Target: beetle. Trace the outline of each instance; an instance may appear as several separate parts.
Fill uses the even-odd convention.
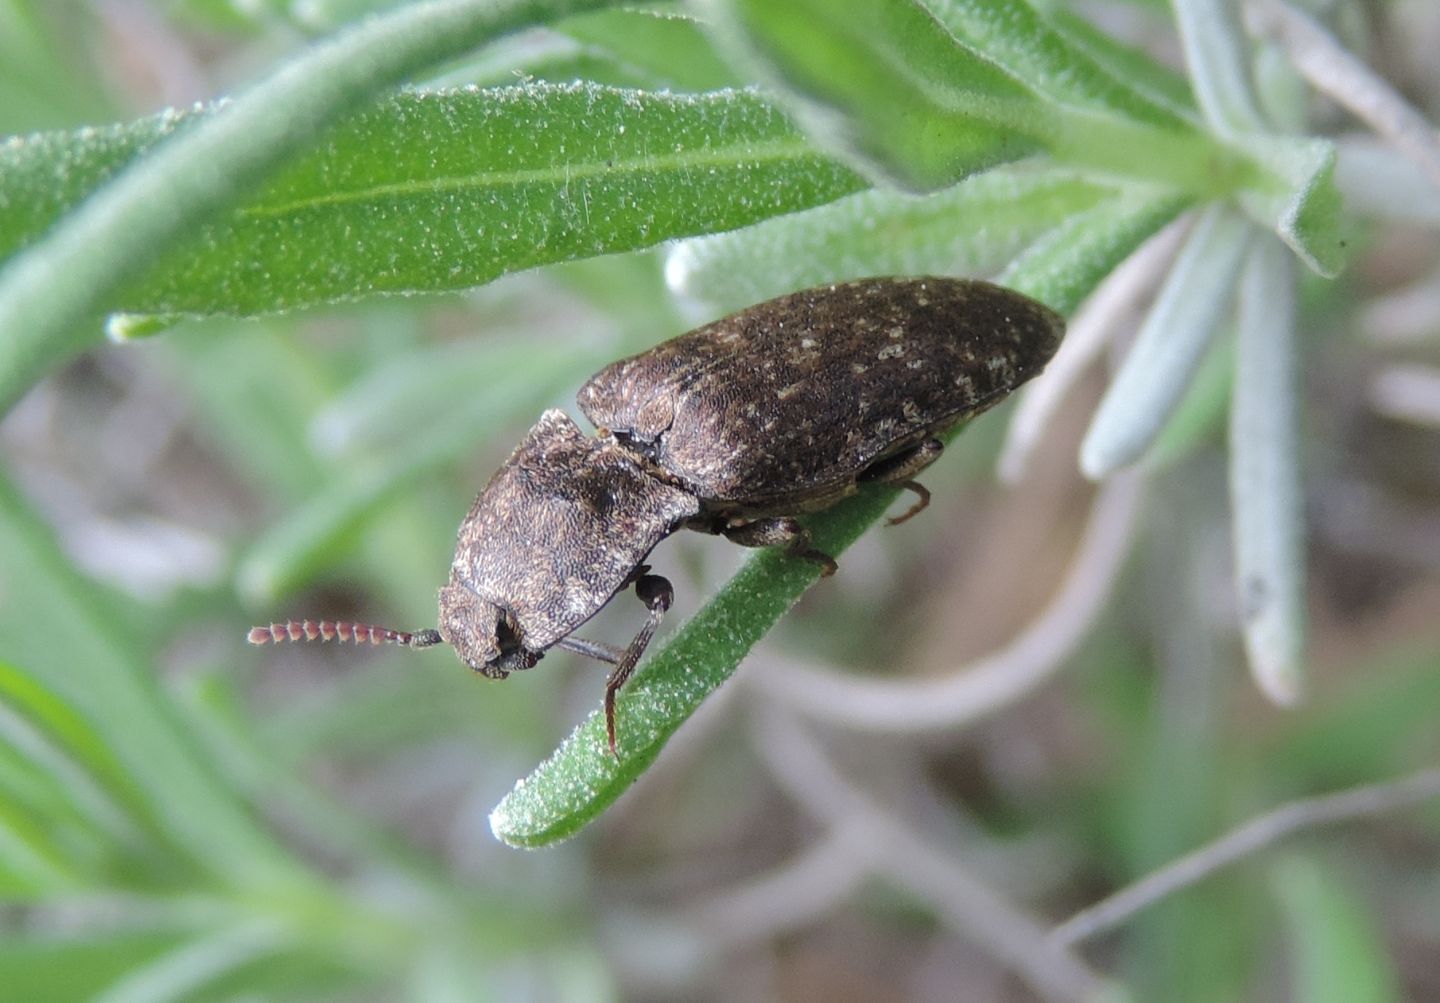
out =
[[[942,453],[941,432],[990,408],[1043,369],[1064,336],[1064,320],[1048,307],[1011,290],[977,280],[929,277],[867,279],[804,290],[753,306],[605,367],[580,388],[576,403],[598,431],[589,437],[561,410],[547,410],[479,494],[460,526],[449,581],[440,589],[438,628],[408,632],[349,622],[294,620],[251,629],[251,643],[338,639],[422,647],[448,643],[467,666],[493,679],[534,666],[552,646],[573,650],[611,664],[604,701],[609,749],[616,751],[615,700],[673,601],[673,586],[645,563],[655,545],[681,527],[724,536],[743,546],[779,546],[834,573],[834,558],[815,549],[797,516],[827,508],[870,483],[896,483],[918,495],[915,505],[890,523],[906,521],[929,504],[930,493],[913,478]],[[632,585],[649,612],[644,625],[624,650],[574,637],[573,633],[617,595]]]

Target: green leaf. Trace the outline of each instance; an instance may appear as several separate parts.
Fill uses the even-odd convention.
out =
[[[1238,5],[1225,0],[1175,0],[1172,4],[1187,68],[1199,107],[1211,128],[1226,136],[1260,133],[1264,128],[1253,90],[1249,48],[1239,23]]]
[[[126,972],[146,963],[171,948],[176,942],[177,934],[169,931],[117,931],[99,935],[79,936],[10,935],[0,940],[0,967],[7,995],[16,1000],[43,1000],[49,1003],[91,1003],[99,992]]]
[[[997,279],[999,283],[1017,289],[1068,315],[1078,308],[1084,297],[1138,246],[1177,217],[1190,205],[1186,198],[1164,190],[1136,186],[1119,195],[1064,220],[1019,254]]]
[[[1065,33],[1024,0],[940,0],[933,5],[934,16],[960,40],[999,65],[1040,94],[1063,104],[1108,112],[1136,121],[1181,131],[1192,129],[1193,122],[1169,103],[1151,99],[1081,47],[1072,43]],[[1132,51],[1125,70],[1133,74],[1142,66],[1155,75],[1166,72],[1146,57]]]
[[[958,180],[970,172],[1042,150],[1040,139],[1014,128],[1025,116],[1039,114],[1039,104],[1025,87],[985,58],[961,46],[925,9],[908,0],[861,0],[847,5],[845,17],[835,17],[827,0],[738,0],[727,7],[730,31],[719,36],[757,63],[773,80],[797,97],[816,137],[837,130],[845,146],[873,170],[917,191],[930,190]],[[832,109],[842,112],[840,118],[825,113]]]
[[[1256,236],[1255,227],[1241,215],[1219,204],[1205,209],[1186,241],[1092,420],[1081,447],[1081,469],[1096,481],[1139,459],[1157,437],[1185,395],[1200,362],[1224,323],[1246,252]]]
[[[217,933],[181,944],[143,965],[127,972],[95,997],[95,1003],[169,1003],[193,998],[195,993],[234,971],[282,950],[294,935],[275,924],[263,921],[252,921],[234,925]]]
[[[1113,195],[1113,188],[1062,171],[1037,169],[1033,164],[999,167],[929,196],[912,196],[884,188],[865,191],[812,210],[729,233],[696,238],[677,244],[666,263],[666,276],[671,290],[704,303],[708,311],[719,314],[815,284],[869,276],[942,274],[981,275],[992,273],[1029,243],[1067,217],[1089,209]]]
[[[1239,23],[1238,8],[1228,0],[1175,0],[1174,8],[1191,81],[1198,102],[1212,128],[1256,167],[1240,194],[1242,205],[1262,224],[1273,229],[1308,266],[1326,278],[1336,276],[1346,260],[1348,238],[1333,177],[1335,153],[1329,140],[1272,135],[1261,115],[1253,84],[1250,48]]]
[[[10,797],[7,789],[7,797],[0,801],[0,899],[14,901],[36,896],[51,895],[84,887],[85,883],[66,855],[57,844],[57,834],[51,831],[45,820],[36,817],[28,810],[31,806]]]
[[[7,408],[34,380],[96,338],[98,316],[116,307],[116,295],[197,226],[236,206],[277,168],[313,145],[324,129],[406,77],[518,28],[605,5],[606,0],[508,0],[479,4],[464,0],[429,0],[366,21],[328,43],[310,47],[289,66],[226,105],[224,112],[183,131],[79,206],[32,248],[0,270],[0,408]]]
[[[83,5],[47,3],[42,0],[5,0],[0,3],[0,134],[108,117],[111,112],[94,77],[99,66],[85,55],[95,40],[96,12]]]
[[[1332,872],[1311,858],[1290,858],[1275,867],[1273,877],[1292,945],[1291,960],[1293,998],[1313,1003],[1398,1003],[1402,998],[1395,969],[1384,943],[1379,917]]]
[[[1245,181],[1253,169],[1246,161],[1169,110],[1125,87],[1022,6],[1004,5],[1002,13],[982,6],[946,9],[945,16],[985,44],[984,53],[957,37],[916,0],[863,0],[847,5],[845,18],[833,17],[825,0],[734,0],[723,6],[718,38],[771,82],[788,99],[815,140],[836,145],[872,173],[918,191],[931,191],[993,165],[1044,151],[1063,163],[1167,183],[1193,193],[1225,192]]]
[[[715,53],[707,37],[694,19],[664,12],[640,10],[614,10],[569,19],[556,26],[557,30],[583,44],[600,50],[621,64],[644,76],[652,88],[685,91],[705,91],[737,86],[744,84]]]
[[[498,838],[514,846],[542,846],[573,836],[628,788],[705,697],[728,678],[745,654],[817,578],[816,566],[770,549],[751,558],[737,575],[643,663],[621,693],[618,704],[619,757],[611,756],[606,748],[603,715],[596,710],[491,812],[491,827]],[[1046,243],[1027,259],[1033,271],[1015,267],[1010,272],[1011,285],[1069,311],[1112,266],[1169,221],[1178,209],[1174,199],[1154,199],[1126,213],[1092,219],[1084,238]],[[886,510],[897,489],[876,487],[813,517],[806,522],[819,549],[837,556]]]
[[[73,792],[74,800],[85,806],[87,815],[115,829],[145,817],[134,784],[92,723],[55,693],[13,666],[0,663],[0,703],[31,725],[71,760],[93,787]]]
[[[1155,60],[1142,50],[1124,45],[1079,16],[1063,9],[1052,12],[1052,25],[1071,45],[1101,65],[1111,75],[1124,81],[1128,87],[1145,96],[1153,103],[1170,109],[1186,118],[1199,115],[1194,96],[1185,77]]]
[[[1335,183],[1335,148],[1329,140],[1255,136],[1236,139],[1266,171],[1266,175],[1241,193],[1241,204],[1257,221],[1273,229],[1309,268],[1327,279],[1338,275],[1350,256],[1354,235],[1353,223],[1343,214],[1340,195]]]
[[[1157,88],[1138,67],[1139,59],[1119,60],[1112,48],[1096,59],[1094,45],[1075,44],[1021,0],[956,0],[937,4],[935,16],[914,0],[863,0],[848,7],[846,18],[827,17],[823,0],[731,0],[719,37],[758,68],[791,103],[815,140],[835,145],[871,173],[923,192],[945,186],[988,166],[1042,152],[1062,164],[1170,187],[1178,195],[1211,200],[1238,196],[1252,215],[1276,231],[1315,271],[1333,276],[1343,263],[1348,241],[1333,180],[1333,152],[1327,142],[1228,130],[1221,135],[1204,134],[1188,112],[1169,99],[1149,96]],[[1244,108],[1230,60],[1215,57],[1217,85],[1206,99],[1225,108]]]
[[[1253,247],[1240,283],[1237,328],[1237,358],[1230,418],[1229,453],[1234,566],[1248,663],[1256,684],[1275,703],[1287,707],[1304,694],[1306,637],[1305,508],[1301,471],[1300,402],[1295,270],[1290,255],[1277,240],[1266,238]]]
[[[531,85],[483,91],[405,94],[348,119],[323,145],[280,173],[254,200],[162,258],[156,269],[117,298],[116,308],[139,314],[250,315],[383,293],[432,292],[465,288],[535,265],[644,247],[677,236],[728,229],[833,199],[861,187],[860,179],[814,152],[779,113],[752,92],[723,92],[695,97],[627,91],[588,85]],[[44,229],[118,167],[142,154],[186,121],[167,116],[107,129],[39,136],[0,154],[0,252],[9,252]],[[63,188],[50,181],[59,163],[67,166]]]
[[[1146,469],[1157,472],[1182,461],[1207,442],[1213,447],[1228,418],[1235,372],[1236,347],[1234,338],[1222,332],[1216,343],[1204,354],[1192,376],[1184,395],[1145,457]]]
[[[91,883],[135,882],[153,874],[158,860],[138,860],[135,852],[163,840],[133,783],[90,722],[51,691],[10,665],[0,663],[0,870],[13,878],[28,873],[33,877],[49,872],[39,886],[0,881],[7,893],[34,889],[59,880],[63,886],[78,885],[83,874]],[[110,861],[119,854],[129,855],[121,872],[114,872]]]
[[[48,531],[5,482],[0,479],[0,590],[6,597],[0,608],[0,637],[4,637],[4,659],[25,666],[34,679],[85,716],[123,771],[125,786],[132,787],[170,843],[175,868],[196,862],[210,875],[257,891],[268,883],[290,887],[304,880],[304,871],[258,827],[246,808],[199,756],[151,674],[146,655],[105,598],[71,568]]]

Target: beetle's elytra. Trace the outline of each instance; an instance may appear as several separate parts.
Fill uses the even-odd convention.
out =
[[[1061,316],[1019,293],[980,281],[934,277],[869,279],[806,290],[758,304],[602,369],[579,390],[578,406],[600,431],[592,439],[560,410],[546,411],[478,496],[461,525],[449,580],[440,592],[438,629],[409,633],[361,624],[303,621],[252,628],[251,642],[340,638],[423,647],[447,642],[470,668],[494,678],[534,665],[551,646],[578,651],[612,664],[605,697],[608,741],[615,751],[615,699],[671,604],[673,587],[644,564],[654,545],[681,527],[719,534],[745,546],[785,545],[788,552],[835,570],[833,559],[813,549],[795,515],[825,509],[869,482],[900,483],[920,497],[899,522],[924,508],[930,495],[912,478],[942,452],[938,433],[993,406],[1045,367],[1065,330]],[[573,637],[574,631],[632,583],[650,612],[645,625],[624,651]]]

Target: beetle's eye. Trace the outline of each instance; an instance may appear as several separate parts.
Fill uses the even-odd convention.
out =
[[[501,655],[509,654],[518,649],[521,645],[520,635],[517,626],[508,614],[502,614],[497,621],[495,630],[496,638]]]

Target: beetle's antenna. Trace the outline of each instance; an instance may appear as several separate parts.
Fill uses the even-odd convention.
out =
[[[247,635],[250,644],[261,645],[269,643],[312,641],[353,641],[356,645],[367,641],[372,645],[391,643],[412,648],[424,648],[444,642],[437,629],[430,629],[408,632],[358,622],[321,620],[317,621],[307,619],[252,627]]]

